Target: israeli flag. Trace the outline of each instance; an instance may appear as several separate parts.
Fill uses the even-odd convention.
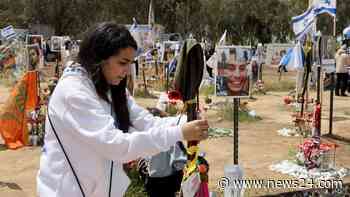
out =
[[[282,66],[287,66],[290,61],[292,55],[293,49],[294,48],[289,48],[286,54],[282,57],[280,62],[279,65]]]
[[[336,16],[336,0],[314,0],[313,3],[315,15],[319,15],[325,13],[329,14],[334,17]]]
[[[303,69],[304,59],[304,54],[301,46],[299,42],[298,44],[296,44],[294,48],[292,48],[288,49],[287,53],[283,56],[280,62],[280,65],[286,67],[287,70],[301,70]]]
[[[138,26],[138,25],[137,21],[135,17],[133,17],[132,21],[133,19],[133,23],[129,30],[131,32],[136,31],[136,30]]]
[[[227,31],[226,29],[218,42],[217,46],[224,46],[226,43],[226,37]]]
[[[177,63],[177,61],[176,57],[172,59],[168,66],[168,74],[175,72]]]
[[[11,25],[9,26],[8,26],[2,29],[1,32],[1,36],[8,40],[9,39],[10,39],[16,36],[16,32],[14,30],[13,26]]]
[[[296,39],[299,40],[305,35],[311,31],[314,23],[315,21],[314,7],[310,7],[306,12],[298,16],[293,17],[292,20],[293,30],[296,36]]]
[[[346,28],[343,30],[343,35],[345,39],[350,39],[350,26]]]

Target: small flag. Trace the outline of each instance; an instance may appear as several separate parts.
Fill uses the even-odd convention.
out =
[[[137,22],[136,18],[134,16],[132,20],[133,20],[133,23],[129,30],[131,32],[136,30],[138,25]]]
[[[11,25],[9,26],[8,26],[2,29],[1,32],[1,36],[8,40],[9,39],[10,39],[16,36],[16,32],[14,30],[13,26]]]
[[[346,28],[343,30],[343,35],[345,39],[350,39],[350,26]]]
[[[149,9],[148,20],[148,24],[152,26],[155,24],[155,18],[153,6],[153,0],[150,0]]]
[[[217,46],[222,46],[226,44],[226,37],[227,31],[226,29],[218,42]]]

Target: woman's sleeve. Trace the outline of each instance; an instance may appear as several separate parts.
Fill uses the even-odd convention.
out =
[[[187,122],[187,116],[185,115],[181,115],[174,117],[160,117],[154,116],[147,110],[139,106],[129,94],[127,94],[128,100],[128,105],[130,114],[130,118],[132,126],[137,130],[147,130],[154,127],[165,126],[174,126],[176,125],[181,126],[185,123]]]
[[[67,107],[63,115],[62,119],[71,135],[87,146],[93,149],[107,159],[124,162],[132,160],[141,157],[150,156],[167,150],[178,141],[182,140],[183,137],[180,126],[161,126],[143,130],[149,132],[144,132],[124,133],[120,130],[115,128],[113,118],[109,113],[105,111],[97,96],[87,91],[79,91],[66,97],[66,103]]]

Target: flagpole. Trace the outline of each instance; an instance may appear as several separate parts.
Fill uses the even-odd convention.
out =
[[[332,135],[333,123],[333,115],[334,99],[334,87],[331,88],[330,93],[330,103],[329,120],[329,129],[328,134],[331,135]],[[333,18],[333,35],[336,39],[336,15],[337,17],[336,13],[335,16]],[[334,77],[335,73],[333,71],[331,74],[331,82],[332,86],[335,82]],[[335,3],[336,5],[336,0]]]
[[[333,36],[336,37],[336,14],[333,18]]]

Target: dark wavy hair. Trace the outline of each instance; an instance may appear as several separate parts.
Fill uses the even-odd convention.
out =
[[[126,90],[127,80],[126,78],[121,81],[119,85],[109,85],[103,74],[101,66],[103,62],[113,55],[117,55],[121,49],[131,47],[137,51],[137,44],[136,42],[130,33],[125,27],[112,22],[105,22],[96,25],[87,32],[80,46],[80,48],[77,61],[86,69],[95,87],[97,93],[100,98],[111,104],[116,116],[118,123],[118,127],[124,132],[128,132],[129,126],[131,125],[127,103]],[[108,90],[111,90],[112,101],[110,101],[107,96]]]

